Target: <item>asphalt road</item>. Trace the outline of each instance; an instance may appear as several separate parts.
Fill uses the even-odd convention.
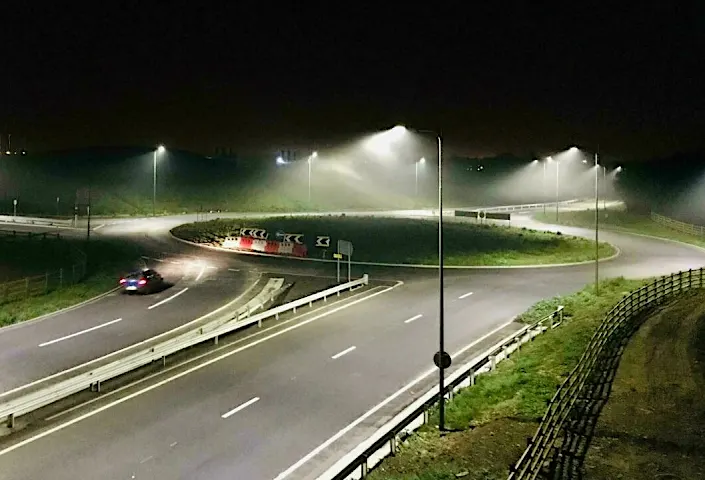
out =
[[[176,377],[167,377],[162,384],[135,387],[131,397],[122,397],[120,402],[49,424],[14,449],[9,441],[0,442],[0,478],[202,479],[271,479],[288,470],[288,478],[310,478],[355,445],[362,431],[370,431],[383,419],[373,414],[317,455],[308,454],[429,368],[437,342],[437,282],[435,270],[398,269],[354,266],[354,276],[366,271],[372,277],[405,282],[389,291],[370,290],[345,308],[332,307],[329,313],[300,318],[274,336],[266,337]],[[451,353],[506,324],[510,318],[540,299],[575,290],[593,280],[594,265],[552,268],[447,270],[446,279],[446,347]],[[615,260],[601,264],[601,275],[640,277],[699,267],[705,262],[705,253],[685,245],[642,237],[604,232],[601,238],[618,246],[623,253]],[[126,234],[153,251],[197,252],[195,248],[173,242],[164,232],[179,219],[162,219],[103,226],[103,235]],[[280,271],[301,274],[330,274],[335,265],[294,261],[278,261]],[[260,271],[272,268],[272,259],[238,256],[237,261],[243,270]],[[562,232],[592,236],[590,230],[560,228]],[[412,387],[403,396],[407,402],[422,392]],[[199,253],[209,258],[232,258],[233,254]]]

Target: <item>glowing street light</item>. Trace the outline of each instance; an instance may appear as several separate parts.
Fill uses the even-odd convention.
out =
[[[276,159],[276,164],[278,165],[282,165],[286,163],[282,157],[283,156],[278,156]]]
[[[423,165],[424,163],[425,165],[426,159],[423,157],[416,162],[415,163],[415,195],[418,196],[418,172],[419,164]]]
[[[308,157],[307,161],[308,165],[308,201],[310,205],[311,199],[311,173],[313,160],[317,158],[319,154],[315,151]]]
[[[153,159],[153,217],[156,216],[156,192],[157,170],[157,154],[165,152],[165,147],[160,144],[154,152]]]

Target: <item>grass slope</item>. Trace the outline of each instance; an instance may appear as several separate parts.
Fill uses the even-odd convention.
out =
[[[61,240],[72,248],[80,248],[88,254],[88,268],[86,277],[78,284],[63,287],[44,295],[32,297],[0,305],[0,326],[5,326],[27,320],[71,306],[105,292],[116,286],[117,278],[120,273],[140,265],[139,257],[140,253],[138,248],[132,244],[115,240],[93,237],[87,246],[84,241],[71,239]],[[37,242],[26,243],[26,252],[29,258],[42,259],[44,254],[41,254],[42,244]],[[69,266],[72,262],[70,258],[64,257],[62,262],[60,258],[49,264],[47,268],[54,268],[60,264]],[[33,269],[41,266],[37,263],[33,263]],[[36,257],[31,256],[32,252],[36,253]]]
[[[437,414],[432,415],[431,422],[406,441],[398,454],[385,460],[370,476],[370,480],[449,480],[461,477],[467,480],[507,479],[509,465],[515,462],[526,447],[526,438],[533,434],[546,407],[546,401],[552,397],[556,388],[576,364],[591,336],[606,314],[626,293],[640,286],[645,282],[619,278],[601,282],[600,296],[594,296],[592,285],[572,295],[558,297],[537,303],[520,318],[527,322],[537,320],[560,305],[565,305],[565,322],[558,329],[550,330],[522,348],[521,352],[500,363],[494,373],[478,376],[476,385],[462,391],[447,405],[447,427],[459,430],[441,437],[437,431]]]
[[[434,221],[424,220],[347,216],[329,217],[284,217],[261,219],[222,219],[182,225],[172,230],[175,235],[187,240],[203,243],[219,243],[227,236],[237,234],[240,227],[254,227],[267,229],[270,238],[274,238],[277,231],[305,234],[309,249],[309,256],[320,256],[310,242],[318,235],[331,236],[333,247],[326,257],[330,258],[336,241],[342,239],[352,241],[354,248],[353,260],[360,261],[418,264],[437,264],[437,225]],[[450,222],[444,226],[445,261],[449,265],[526,265],[576,262],[594,259],[594,242],[586,239],[564,236],[557,234],[487,225],[480,225],[464,222]],[[600,244],[600,257],[608,257],[615,252],[609,244]]]
[[[620,478],[624,480],[654,478],[677,478],[686,479],[705,478],[705,451],[701,446],[705,435],[705,381],[703,340],[705,340],[705,291],[686,293],[673,303],[650,317],[629,342],[622,356],[609,400],[599,418],[594,438],[585,461],[586,479]]]
[[[705,247],[705,239],[676,231],[652,221],[649,215],[634,214],[623,210],[600,210],[599,220],[601,227],[626,232],[643,234],[690,243],[696,245]],[[539,213],[534,216],[537,220],[547,223],[589,228],[594,228],[594,211],[584,210],[586,211],[575,211],[559,212],[558,221],[556,221],[555,213]]]

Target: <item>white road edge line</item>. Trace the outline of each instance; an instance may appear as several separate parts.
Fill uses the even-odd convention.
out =
[[[331,358],[335,360],[355,350],[356,348],[356,346],[352,346],[332,356]]]
[[[423,314],[418,314],[404,321],[406,324],[410,323],[418,319],[423,317]]]
[[[221,360],[258,345],[268,340],[284,334],[337,312],[387,292],[400,286],[403,282],[398,283],[385,289],[359,299],[313,317],[267,336],[214,358],[147,387],[82,415],[19,442],[4,449],[0,450],[0,456],[4,455],[24,446],[93,416],[117,405],[121,404],[134,398],[208,366]],[[435,367],[432,371],[436,371]]]
[[[457,298],[459,299],[463,299],[468,297],[474,294],[472,293],[474,292],[469,292],[467,293],[462,295]]]
[[[240,270],[241,269],[228,268],[228,271],[235,272],[239,272]]]
[[[238,406],[222,415],[220,416],[224,419],[226,419],[236,413],[244,409],[260,400],[260,398],[259,397],[255,397],[250,400]]]
[[[42,347],[54,344],[59,342],[65,340],[87,333],[110,325],[122,321],[122,317],[114,320],[80,331],[49,341],[39,344],[38,347]]]
[[[270,331],[281,327],[317,313],[318,309],[294,317],[275,325],[258,330],[247,336],[230,343],[204,353],[168,368],[139,379],[131,383],[105,393],[100,396],[61,411],[45,418],[45,421],[50,421],[82,408],[128,389],[133,388],[154,378],[166,375],[175,370],[182,368],[187,365],[198,361],[205,357],[212,356],[218,352],[232,348],[236,345],[249,341]],[[385,287],[378,286],[364,292],[346,298],[347,301],[375,291]]]
[[[150,309],[150,310],[159,306],[173,299],[186,292],[189,288],[190,287],[185,287],[185,288],[173,295],[150,306],[147,308]]]
[[[408,384],[398,390],[338,432],[298,461],[277,476],[274,480],[283,480],[332,444],[386,405],[401,395],[428,376],[439,370],[435,367],[429,369],[413,380]],[[500,326],[464,347],[450,356],[453,357],[460,355],[474,346],[512,323],[514,319]],[[4,452],[0,451],[0,455]]]
[[[100,225],[96,227],[93,229],[94,231],[98,230],[106,225],[104,224],[100,224]]]

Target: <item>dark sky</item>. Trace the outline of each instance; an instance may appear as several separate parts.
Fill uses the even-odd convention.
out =
[[[479,2],[407,2],[383,7],[385,1],[351,9],[352,2],[326,2],[307,9],[295,2],[268,3],[269,7],[218,7],[209,2],[118,2],[83,9],[71,2],[16,2],[20,7],[4,4],[2,13],[0,81],[0,130],[27,137],[28,148],[39,150],[97,145],[147,145],[159,143],[208,153],[218,146],[276,149],[287,144],[313,147],[402,123],[412,127],[442,129],[446,142],[461,154],[550,152],[575,144],[627,157],[649,157],[705,147],[705,9],[700,2],[635,2],[633,6],[618,6],[608,2],[562,2],[563,8],[495,2],[492,11],[471,5]]]

